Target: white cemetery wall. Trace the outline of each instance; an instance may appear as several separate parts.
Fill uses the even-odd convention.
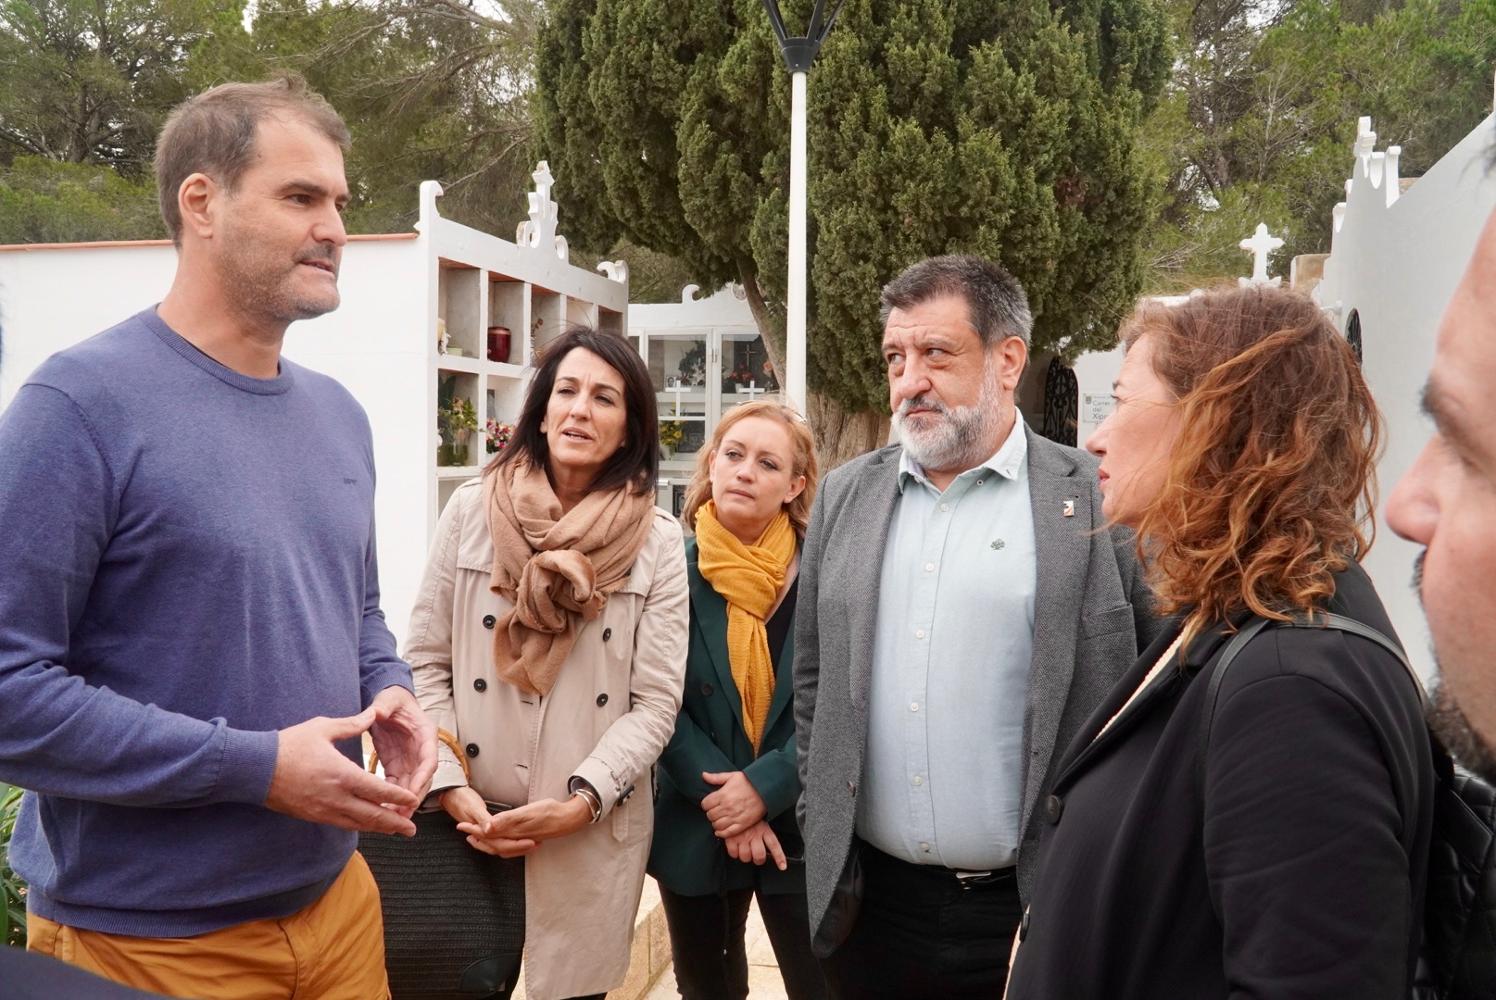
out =
[[[1345,331],[1354,312],[1359,321],[1366,378],[1386,421],[1385,453],[1377,469],[1381,488],[1376,543],[1364,562],[1416,667],[1428,678],[1433,671],[1426,624],[1409,581],[1418,547],[1395,536],[1385,523],[1385,502],[1395,483],[1410,466],[1431,432],[1431,424],[1419,414],[1419,394],[1432,364],[1438,323],[1472,252],[1482,224],[1496,206],[1496,176],[1485,168],[1496,118],[1489,117],[1399,197],[1395,157],[1376,160],[1381,154],[1359,155],[1341,221],[1335,230],[1332,253],[1315,296]]]

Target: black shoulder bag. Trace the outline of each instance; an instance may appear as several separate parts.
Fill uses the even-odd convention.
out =
[[[1430,731],[1437,785],[1428,869],[1423,939],[1409,1000],[1491,1000],[1496,997],[1496,789],[1457,765]],[[1400,646],[1376,629],[1340,615],[1321,613],[1314,620],[1300,619],[1284,622],[1254,617],[1224,647],[1208,685],[1196,766],[1203,778],[1204,760],[1222,679],[1232,661],[1255,635],[1268,627],[1331,628],[1360,636],[1384,648],[1405,667],[1426,710],[1427,698],[1421,681]]]

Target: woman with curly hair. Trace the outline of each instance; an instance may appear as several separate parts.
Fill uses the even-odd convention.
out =
[[[1379,597],[1358,562],[1369,547],[1380,417],[1347,343],[1309,299],[1275,288],[1212,291],[1173,308],[1144,304],[1124,327],[1125,361],[1115,388],[1115,410],[1086,444],[1098,457],[1106,517],[1134,529],[1162,613],[1173,620],[1087,721],[1066,753],[1045,812],[1050,823],[1035,891],[1022,923],[1008,998],[1406,998],[1420,938],[1435,779],[1417,689],[1400,660],[1370,638],[1326,627],[1273,627],[1292,619],[1323,624],[1326,611],[1394,635]],[[1238,648],[1229,670],[1212,683],[1233,635],[1261,619],[1269,623]]]

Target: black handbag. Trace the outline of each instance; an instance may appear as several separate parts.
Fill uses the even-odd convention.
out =
[[[1493,1000],[1496,996],[1496,788],[1457,766],[1432,732],[1428,732],[1437,781],[1428,867],[1423,936],[1409,1000]],[[1355,620],[1332,614],[1320,614],[1312,621],[1271,622],[1258,616],[1245,624],[1225,647],[1209,684],[1197,765],[1202,767],[1221,680],[1230,663],[1251,638],[1268,625],[1305,628],[1328,627],[1358,635],[1383,647],[1403,664],[1414,684],[1421,704],[1427,707],[1427,697],[1420,679],[1401,648],[1384,634]]]
[[[393,1000],[508,1000],[520,971],[525,932],[523,858],[502,859],[473,849],[447,812],[419,812],[412,817],[417,830],[414,838],[374,833],[360,833],[359,847],[379,887],[384,929],[385,959]],[[438,736],[452,749],[467,776],[467,762],[454,737],[443,731]],[[490,804],[491,812],[506,808]]]

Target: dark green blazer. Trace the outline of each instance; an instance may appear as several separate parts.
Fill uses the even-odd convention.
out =
[[[743,725],[740,696],[732,677],[727,646],[727,603],[698,572],[696,539],[685,541],[690,598],[689,649],[682,706],[674,734],[659,760],[654,836],[647,871],[676,894],[697,896],[756,886],[769,893],[804,893],[803,846],[793,810],[801,790],[797,769],[792,694],[794,627],[790,628],[779,656],[773,697],[760,754],[756,758]],[[765,802],[768,818],[791,863],[787,872],[780,872],[771,860],[761,867],[730,859],[699,803],[716,788],[701,779],[702,772],[742,771]]]

